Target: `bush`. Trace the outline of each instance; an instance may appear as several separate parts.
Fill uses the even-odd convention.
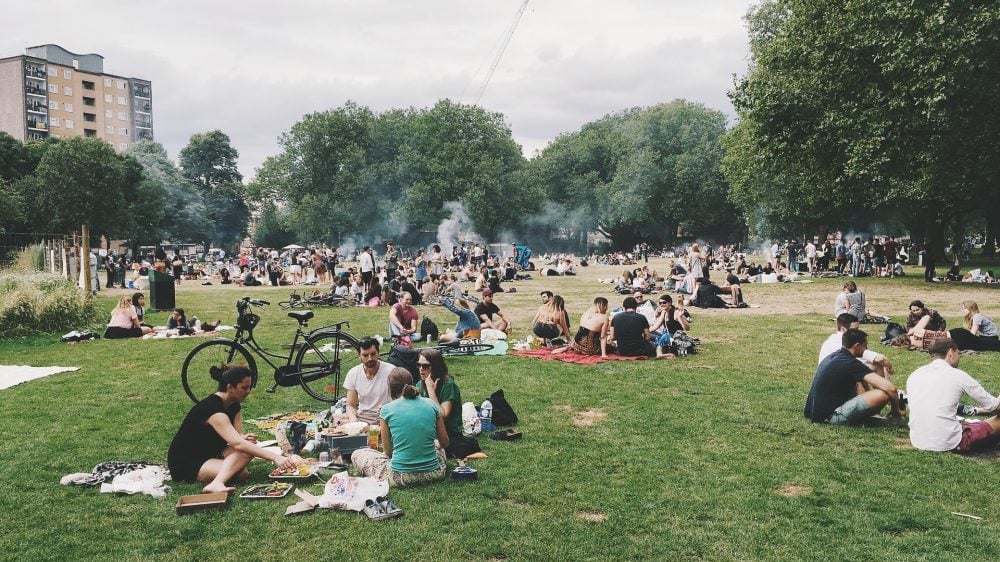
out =
[[[23,274],[6,271],[0,286],[0,338],[7,339],[37,333],[60,333],[75,329],[94,328],[100,322],[100,312],[93,297],[85,293],[69,281],[54,275],[42,274]]]
[[[17,254],[14,265],[14,269],[25,272],[40,271],[45,271],[45,246],[38,244],[27,247]]]

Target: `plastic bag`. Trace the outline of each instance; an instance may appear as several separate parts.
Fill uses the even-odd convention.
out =
[[[481,421],[478,415],[475,405],[471,402],[465,402],[462,406],[463,435],[467,437],[474,437],[480,434],[482,430]]]

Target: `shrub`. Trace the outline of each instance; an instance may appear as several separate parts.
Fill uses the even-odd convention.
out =
[[[38,333],[59,333],[75,329],[91,328],[98,324],[100,315],[95,299],[78,288],[71,282],[54,275],[42,274],[22,274],[6,271],[0,285],[0,337],[4,339]]]
[[[45,247],[39,244],[35,244],[27,247],[17,254],[14,264],[14,268],[23,272],[44,271],[45,267]]]

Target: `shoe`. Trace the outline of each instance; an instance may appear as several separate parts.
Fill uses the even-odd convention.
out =
[[[521,440],[523,436],[522,432],[517,431],[513,429],[508,429],[501,431],[497,431],[489,435],[492,440],[502,441],[516,441]]]
[[[386,497],[376,497],[375,503],[377,503],[385,514],[389,517],[398,517],[404,515],[404,511]]]
[[[960,404],[957,409],[956,414],[964,417],[968,417],[975,416],[979,414],[978,408],[964,404]]]
[[[365,501],[365,506],[362,511],[371,521],[380,521],[390,517],[381,506],[375,500],[369,499]]]

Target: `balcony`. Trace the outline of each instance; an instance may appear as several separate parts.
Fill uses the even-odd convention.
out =
[[[40,67],[29,64],[25,64],[25,76],[31,78],[35,78],[40,79],[44,81],[46,78],[46,74],[45,69]]]
[[[27,140],[43,140],[48,136],[47,132],[30,132],[27,136]]]
[[[27,126],[29,130],[47,131],[48,126],[47,121],[29,117],[27,121]]]
[[[30,99],[26,99],[25,107],[28,112],[38,113],[43,114],[47,114],[47,107],[45,104],[37,102],[38,101],[28,98]]]
[[[46,91],[44,88],[40,88],[29,84],[25,86],[25,90],[26,94],[36,96],[43,97],[47,97]]]
[[[96,122],[96,115],[92,113],[84,113],[84,121],[89,122]]]
[[[151,95],[151,90],[149,86],[144,84],[133,84],[133,96],[149,99]]]
[[[91,81],[83,81],[82,84],[84,90],[95,90],[95,83]]]
[[[151,103],[147,100],[136,100],[134,106],[136,111],[139,112],[148,114],[151,113]]]
[[[85,106],[95,106],[96,102],[95,98],[89,97],[83,97],[83,102]]]
[[[93,129],[84,129],[84,136],[87,137],[96,137],[97,135],[97,131]]]
[[[142,140],[153,140],[153,137],[151,129],[140,129],[136,131],[137,133],[137,139]]]

